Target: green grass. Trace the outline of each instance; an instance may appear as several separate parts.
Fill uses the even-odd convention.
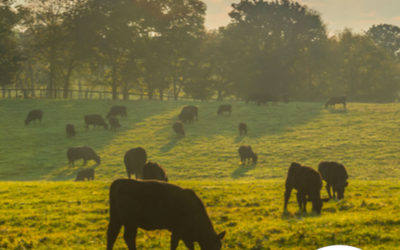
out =
[[[396,249],[400,244],[400,221],[398,214],[400,207],[400,184],[382,181],[353,181],[346,192],[346,199],[340,202],[330,201],[324,207],[321,216],[315,216],[310,213],[302,216],[296,213],[298,207],[293,194],[288,207],[289,214],[282,214],[283,191],[284,182],[276,180],[264,180],[240,181],[182,181],[174,182],[181,186],[193,188],[206,205],[209,214],[217,232],[227,230],[224,242],[224,249],[310,249],[335,244],[346,244],[360,247],[364,249]],[[109,183],[96,181],[83,183],[65,182],[4,182],[0,184],[0,248],[19,249],[28,248],[39,249],[104,249],[106,242],[106,230],[108,222],[108,193]],[[149,231],[139,230],[137,241],[138,249],[169,249],[170,234],[166,231]],[[115,249],[127,249],[120,232]],[[182,242],[179,249],[185,249]]]
[[[400,104],[372,104],[350,103],[346,112],[341,110],[325,110],[322,103],[295,103],[261,106],[234,102],[232,115],[216,116],[218,102],[193,103],[199,107],[199,121],[185,125],[186,137],[178,139],[172,130],[172,124],[183,106],[193,102],[155,101],[113,102],[109,101],[13,100],[0,100],[0,155],[0,248],[24,249],[100,249],[105,247],[105,233],[108,221],[108,189],[112,180],[126,176],[123,160],[124,153],[130,148],[141,146],[145,148],[150,159],[163,165],[171,182],[185,187],[194,188],[205,203],[217,231],[228,230],[223,248],[240,249],[271,249],[283,248],[310,249],[332,244],[347,244],[369,249],[396,249],[400,244],[400,221],[398,217],[400,209],[400,175],[398,151],[400,147],[399,114]],[[343,163],[347,168],[350,178],[344,201],[331,201],[325,205],[321,216],[296,214],[297,208],[294,191],[289,206],[289,214],[282,214],[284,182],[288,167],[293,160],[315,168],[321,160],[333,160]],[[66,152],[68,147],[83,145],[92,146],[103,160],[98,167],[91,160],[88,165],[96,168],[96,181],[88,183],[71,183],[83,163],[77,162],[75,167],[68,167]],[[116,132],[99,129],[85,130],[83,119],[84,114],[106,114],[110,106],[116,104],[127,105],[129,118],[121,119],[122,129]],[[140,231],[137,242],[141,249],[168,249],[170,235],[165,231],[148,232]],[[257,165],[240,165],[237,150],[241,144],[249,144],[260,157]],[[34,124],[24,127],[24,121],[28,110],[41,108],[44,113],[42,124]],[[68,122],[74,124],[78,132],[75,138],[65,138],[65,126]],[[238,122],[246,122],[249,129],[248,136],[238,136]],[[117,243],[117,249],[125,249],[121,235]],[[323,189],[322,196],[328,196]]]

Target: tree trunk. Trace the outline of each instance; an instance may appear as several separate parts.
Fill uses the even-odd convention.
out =
[[[118,99],[117,90],[117,75],[115,63],[112,68],[112,100],[116,100]]]
[[[159,89],[159,96],[160,100],[163,100],[164,94],[164,90],[163,89]]]
[[[71,60],[68,66],[67,72],[65,76],[64,83],[63,94],[63,98],[66,99],[68,98],[70,83],[70,78],[73,68],[73,60]]]
[[[178,100],[179,95],[180,91],[180,88],[176,82],[175,80],[173,83],[173,90],[174,100]]]
[[[123,93],[123,100],[128,100],[129,98],[129,92],[128,83],[126,83],[124,84]]]

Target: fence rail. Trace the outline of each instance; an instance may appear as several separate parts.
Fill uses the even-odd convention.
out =
[[[33,98],[48,99],[64,99],[64,89],[55,89],[51,92],[47,89],[26,89],[6,88],[2,88],[0,94],[0,98],[5,99],[29,99]],[[68,99],[76,99],[99,100],[112,100],[112,91],[95,90],[87,89],[72,89],[68,91]],[[150,99],[147,93],[141,93],[129,92],[125,95],[121,92],[117,92],[117,100],[146,100]],[[166,94],[162,95],[162,100],[173,100],[174,96]],[[179,99],[192,100],[194,98],[186,96],[179,96]],[[153,100],[161,99],[159,94],[154,94],[152,97]]]

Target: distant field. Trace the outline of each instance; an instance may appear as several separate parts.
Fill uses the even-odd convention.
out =
[[[195,189],[204,202],[217,231],[227,230],[224,249],[313,249],[327,245],[346,244],[368,249],[398,249],[400,245],[400,221],[398,217],[400,210],[400,154],[400,104],[371,104],[349,103],[346,112],[338,106],[336,110],[325,110],[322,103],[294,103],[260,106],[234,102],[232,115],[216,116],[218,102],[193,103],[199,107],[199,121],[185,125],[186,137],[178,140],[171,127],[182,107],[190,102],[155,101],[112,102],[108,101],[16,100],[0,100],[0,229],[0,249],[104,249],[108,219],[108,189],[112,180],[126,176],[123,160],[124,153],[130,148],[141,146],[145,148],[150,159],[163,165],[172,183]],[[349,185],[343,201],[331,201],[325,204],[321,216],[299,215],[294,191],[289,206],[289,214],[282,214],[284,182],[288,167],[293,160],[315,168],[321,160],[333,160],[343,163],[349,172]],[[72,183],[82,163],[77,162],[75,167],[68,167],[66,153],[67,147],[85,145],[93,147],[103,160],[98,167],[91,160],[88,165],[96,168],[96,182]],[[121,119],[122,129],[116,132],[100,129],[84,129],[83,115],[97,113],[104,116],[113,104],[127,105],[129,118]],[[137,242],[140,249],[169,249],[169,233],[165,231],[148,232],[139,231]],[[260,158],[257,165],[240,165],[237,150],[242,143],[251,145]],[[28,111],[37,108],[44,110],[43,123],[24,126],[24,120]],[[65,126],[68,122],[74,124],[78,132],[75,138],[66,139]],[[238,122],[246,122],[249,129],[248,136],[238,136]],[[115,249],[126,249],[121,233]],[[328,197],[324,188],[321,196]],[[179,249],[184,249],[182,242]]]
[[[146,101],[118,102],[128,107],[128,119],[120,119],[123,127],[120,131],[114,132],[98,129],[85,130],[83,118],[85,114],[99,113],[104,116],[114,103],[110,101],[16,100],[0,100],[0,132],[0,180],[69,180],[74,178],[82,163],[78,161],[74,168],[68,168],[66,153],[67,147],[83,145],[91,146],[98,152],[102,159],[101,165],[95,167],[98,179],[109,180],[126,176],[123,161],[124,152],[133,147],[142,146],[147,150],[150,160],[161,163],[166,169],[171,180],[230,179],[283,179],[291,162],[296,161],[316,168],[320,160],[334,160],[343,163],[347,168],[351,179],[368,180],[375,180],[400,177],[400,112],[400,104],[370,104],[350,103],[345,113],[338,105],[337,110],[324,110],[322,103],[295,103],[261,106],[251,104],[233,103],[233,115],[216,116],[217,102],[193,103],[199,107],[199,121],[185,126],[187,136],[181,140],[176,137],[171,127],[185,102],[165,101]],[[242,144],[250,144],[259,156],[259,163],[255,166],[240,166],[237,148]],[[35,108],[41,108],[45,114],[42,124],[35,124],[25,127],[24,120],[28,111]],[[65,126],[69,122],[76,126],[78,133],[75,138],[69,139],[65,137]],[[248,136],[239,137],[237,127],[239,122],[246,122],[249,129]],[[90,167],[95,162],[88,162]]]
[[[292,194],[287,215],[282,214],[284,181],[268,180],[236,181],[184,181],[174,182],[180,186],[193,188],[204,201],[216,231],[227,230],[222,249],[315,249],[323,246],[337,244],[346,244],[360,247],[364,249],[398,249],[400,245],[400,220],[398,215],[400,210],[400,184],[382,181],[352,181],[346,193],[346,199],[340,202],[331,201],[324,206],[321,217],[309,215],[303,216],[296,215],[297,207],[294,194]],[[106,230],[108,223],[108,194],[109,182],[95,182],[88,183],[60,182],[0,182],[0,249],[105,249],[106,241]],[[138,249],[169,249],[170,234],[166,231],[147,231],[139,230],[137,238]],[[115,249],[126,249],[121,232],[117,241]],[[179,250],[186,249],[181,241]],[[326,196],[325,190],[321,193]],[[307,208],[310,212],[311,205]]]

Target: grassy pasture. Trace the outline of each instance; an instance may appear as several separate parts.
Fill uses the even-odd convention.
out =
[[[216,116],[218,102],[193,103],[199,107],[199,121],[185,125],[186,137],[178,140],[171,127],[182,107],[190,102],[156,101],[114,102],[108,101],[18,100],[0,100],[0,209],[0,249],[102,249],[105,245],[105,234],[108,221],[108,188],[113,179],[126,177],[123,155],[131,147],[142,146],[147,150],[150,160],[162,163],[172,183],[195,189],[204,202],[217,231],[227,230],[224,249],[277,249],[281,248],[310,249],[332,244],[346,244],[368,249],[397,249],[400,245],[400,193],[399,144],[400,104],[371,104],[349,103],[346,112],[338,106],[336,110],[325,110],[322,103],[295,103],[261,106],[234,102],[232,115]],[[350,178],[344,201],[331,201],[324,205],[322,216],[298,215],[294,191],[289,206],[289,214],[282,214],[284,181],[288,167],[293,160],[315,168],[321,160],[333,160],[343,163],[347,168]],[[78,161],[75,167],[68,167],[66,151],[69,146],[91,145],[103,160],[98,167],[91,160],[88,165],[96,168],[96,181],[88,183],[71,183],[82,164]],[[97,113],[104,116],[113,104],[127,105],[129,118],[120,119],[122,129],[116,132],[99,129],[84,129],[83,115]],[[139,231],[137,242],[140,249],[169,249],[169,233],[162,231],[151,232]],[[237,150],[240,144],[250,144],[259,156],[258,165],[240,165]],[[42,124],[23,125],[28,110],[41,108],[44,113]],[[66,123],[74,124],[78,132],[75,138],[66,139],[65,128]],[[249,129],[248,136],[238,136],[238,122],[246,122]],[[126,249],[120,233],[116,249]],[[328,196],[323,188],[321,196]]]
[[[83,115],[96,113],[105,115],[113,103],[106,101],[0,100],[0,114],[3,119],[0,125],[0,180],[72,180],[81,165],[79,161],[74,168],[68,167],[66,152],[69,146],[87,145],[93,147],[102,159],[102,164],[96,167],[96,174],[100,179],[109,180],[126,175],[123,163],[123,155],[129,148],[141,146],[146,149],[151,160],[161,163],[166,168],[171,180],[230,179],[283,179],[292,160],[316,167],[321,160],[333,160],[341,162],[347,167],[351,179],[374,180],[400,177],[400,173],[398,152],[400,147],[400,112],[400,104],[366,104],[350,103],[346,112],[339,110],[325,110],[321,103],[296,103],[262,106],[240,103],[233,103],[233,115],[216,116],[218,103],[195,103],[199,108],[199,121],[192,124],[185,124],[187,137],[178,140],[170,127],[185,102],[163,101],[141,101],[122,103],[128,107],[128,119],[119,119],[123,127],[119,132],[106,131],[102,128],[85,131]],[[240,144],[250,144],[259,156],[258,166],[250,165],[244,167],[240,165],[237,149]],[[43,108],[44,116],[42,124],[33,124],[25,127],[23,122],[28,111],[35,108]],[[68,122],[74,124],[78,132],[75,138],[67,139],[65,133],[65,126]],[[249,131],[248,136],[239,136],[237,125],[242,121],[248,124]],[[95,162],[89,162],[90,167]]]

